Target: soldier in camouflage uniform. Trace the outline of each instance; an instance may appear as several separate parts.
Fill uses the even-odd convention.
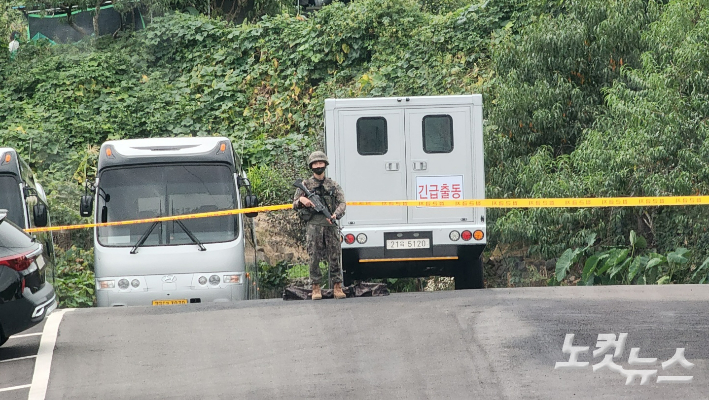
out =
[[[340,238],[337,227],[337,221],[344,216],[346,205],[343,192],[339,185],[331,179],[325,177],[325,167],[329,164],[326,154],[320,151],[316,151],[309,156],[308,163],[313,173],[312,177],[304,181],[303,185],[310,191],[320,196],[323,204],[327,206],[332,215],[329,219],[322,214],[314,211],[312,202],[307,198],[301,189],[297,189],[294,198],[293,206],[307,223],[307,246],[310,257],[310,277],[312,284],[312,300],[322,299],[321,286],[322,275],[319,267],[320,261],[327,261],[330,269],[330,274],[334,283],[334,297],[338,300],[346,297],[342,289],[342,268],[340,260],[341,251]]]

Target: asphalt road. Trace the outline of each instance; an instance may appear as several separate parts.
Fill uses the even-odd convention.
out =
[[[44,323],[42,323],[34,327],[10,338],[7,343],[0,347],[0,399],[4,400],[27,399],[30,388],[28,387],[32,382],[34,367],[40,343],[40,337]],[[11,390],[6,390],[9,388],[15,388]]]
[[[708,286],[668,285],[664,286],[525,288],[393,294],[387,297],[313,301],[262,300],[230,304],[74,310],[63,315],[51,367],[46,399],[200,399],[205,398],[290,399],[299,398],[516,399],[708,399]],[[647,385],[640,385],[638,376],[630,386],[619,371],[592,368],[604,359],[604,355],[593,356],[599,334],[628,333],[622,353],[612,360],[626,370],[658,370]],[[556,363],[570,360],[562,350],[566,334],[574,334],[573,346],[590,346],[588,351],[579,354],[578,361],[590,364],[578,369],[555,369]],[[661,364],[674,356],[677,348],[685,348],[685,358],[694,365],[689,371],[677,364],[664,370]],[[630,351],[640,347],[639,358],[658,358],[650,365],[629,365]],[[693,376],[690,383],[657,382],[657,376]]]

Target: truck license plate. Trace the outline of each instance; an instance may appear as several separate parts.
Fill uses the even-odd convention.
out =
[[[390,240],[386,240],[386,249],[391,250],[416,249],[430,248],[430,238],[423,238],[421,239],[408,239]]]

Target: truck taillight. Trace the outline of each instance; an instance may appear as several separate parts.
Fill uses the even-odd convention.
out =
[[[461,238],[465,241],[469,241],[472,237],[473,236],[472,233],[468,230],[464,230],[461,234]]]
[[[38,249],[25,253],[2,258],[0,258],[0,265],[6,266],[24,275],[28,275],[38,269],[34,263],[35,259],[42,253],[42,249],[41,245]]]
[[[355,240],[355,236],[352,234],[349,234],[345,235],[345,242],[348,244],[353,244]]]
[[[473,234],[473,238],[476,240],[482,240],[484,236],[484,234],[482,230],[475,230]]]

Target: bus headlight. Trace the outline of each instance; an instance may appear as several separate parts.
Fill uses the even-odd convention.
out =
[[[209,283],[212,285],[217,285],[220,283],[220,279],[218,275],[211,275],[209,279]]]
[[[205,276],[201,276],[198,280],[198,283],[201,285],[205,285],[207,282],[207,278]]]
[[[103,281],[99,281],[99,289],[111,289],[115,287],[115,281],[113,280],[101,280]]]
[[[140,285],[140,281],[137,279],[133,279],[131,282],[131,286],[134,288],[138,288]]]
[[[231,283],[240,284],[241,282],[241,275],[237,274],[233,274],[235,275],[224,275],[223,278],[223,282],[226,283]]]
[[[128,289],[129,285],[129,281],[126,279],[120,279],[118,282],[118,287],[123,290]]]

